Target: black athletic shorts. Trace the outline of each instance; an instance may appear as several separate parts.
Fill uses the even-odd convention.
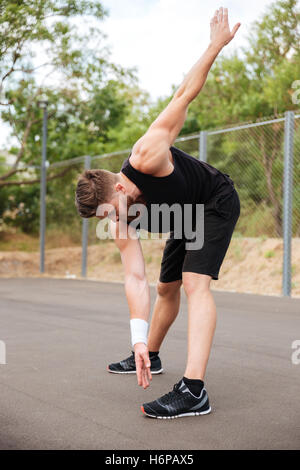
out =
[[[166,283],[182,279],[182,272],[192,272],[211,276],[214,280],[218,280],[219,271],[231,240],[234,229],[240,214],[240,203],[237,191],[233,187],[233,191],[229,194],[216,196],[204,205],[204,243],[201,249],[197,250],[186,250],[185,245],[187,241],[185,238],[179,239],[174,238],[174,232],[170,232],[170,237],[166,242],[162,259],[160,276],[159,281]]]

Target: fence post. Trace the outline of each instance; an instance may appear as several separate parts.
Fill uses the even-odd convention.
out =
[[[40,170],[40,273],[44,273],[45,269],[45,241],[46,219],[46,184],[47,156],[47,128],[48,114],[47,107],[48,103],[45,101],[40,103],[43,110],[43,130],[42,153],[42,160]]]
[[[293,155],[294,133],[294,112],[288,110],[285,114],[284,154],[284,170],[283,193],[283,268],[282,291],[283,296],[291,296],[291,257],[292,235],[292,216],[293,182]]]
[[[199,137],[199,160],[206,162],[207,160],[207,131],[201,131]]]
[[[87,271],[87,258],[88,238],[88,233],[89,219],[84,218],[82,224],[82,264],[81,275],[82,277],[86,277]],[[89,156],[85,156],[84,166],[85,170],[86,170],[90,169],[91,165],[91,157]]]

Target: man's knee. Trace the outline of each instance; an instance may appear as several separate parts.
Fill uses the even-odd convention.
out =
[[[157,286],[157,294],[161,297],[171,297],[179,291],[182,283],[181,279],[177,281],[165,283],[160,281],[158,281]]]
[[[194,273],[185,272],[187,273],[183,273],[183,287],[186,294],[188,296],[192,295],[196,292],[199,294],[203,293],[203,295],[207,294],[210,290],[210,283],[212,278],[210,277],[211,276]]]

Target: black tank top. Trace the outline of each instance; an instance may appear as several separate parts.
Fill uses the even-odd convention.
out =
[[[156,204],[167,204],[169,207],[176,203],[182,206],[185,204],[205,204],[217,195],[224,195],[228,194],[234,190],[234,184],[227,174],[223,173],[210,165],[195,158],[175,147],[169,147],[173,157],[174,169],[170,175],[161,177],[156,177],[149,174],[145,174],[135,169],[130,163],[129,159],[131,154],[123,163],[121,170],[140,190],[145,200],[149,216],[147,223],[150,232],[164,232],[161,225],[150,230],[151,215],[151,205]],[[142,220],[139,228],[143,228]]]

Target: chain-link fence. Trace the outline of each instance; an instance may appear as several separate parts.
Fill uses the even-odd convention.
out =
[[[218,130],[205,131],[194,137],[184,138],[176,144],[183,150],[228,174],[234,181],[241,200],[241,215],[235,230],[234,250],[236,254],[236,260],[243,269],[237,274],[244,286],[248,285],[248,292],[257,291],[257,284],[268,286],[266,293],[300,294],[300,275],[299,271],[300,259],[299,253],[300,217],[300,115],[290,112],[280,117]]]
[[[293,174],[294,174],[293,183],[293,214],[292,218],[293,222],[293,236],[300,237],[300,115],[296,115],[295,123],[294,144],[294,166],[293,164],[294,169]]]
[[[222,129],[203,131],[198,134],[178,138],[174,145],[187,153],[208,163],[229,175],[234,181],[241,200],[241,213],[230,249],[230,255],[226,257],[221,273],[226,281],[221,286],[225,289],[254,292],[290,295],[300,295],[300,113],[289,112],[279,117]],[[98,240],[96,234],[97,219],[82,220],[77,214],[74,203],[74,195],[77,177],[86,168],[101,168],[119,173],[123,161],[129,155],[130,149],[110,154],[98,156],[84,156],[44,166],[48,176],[46,196],[46,225],[41,219],[41,227],[45,229],[45,247],[46,251],[45,268],[46,273],[70,277],[79,276],[97,277],[94,264],[105,265],[107,281],[114,278],[110,275],[111,268],[120,269],[120,259],[117,249]],[[145,256],[146,262],[155,259],[158,264],[162,249],[161,245],[155,255],[155,241],[148,241],[154,244],[152,249],[148,243]],[[32,196],[39,203],[40,184],[32,185]],[[58,172],[63,175],[59,178],[49,179],[51,175]],[[41,261],[45,251],[41,243]],[[61,246],[65,254],[62,258]]]

